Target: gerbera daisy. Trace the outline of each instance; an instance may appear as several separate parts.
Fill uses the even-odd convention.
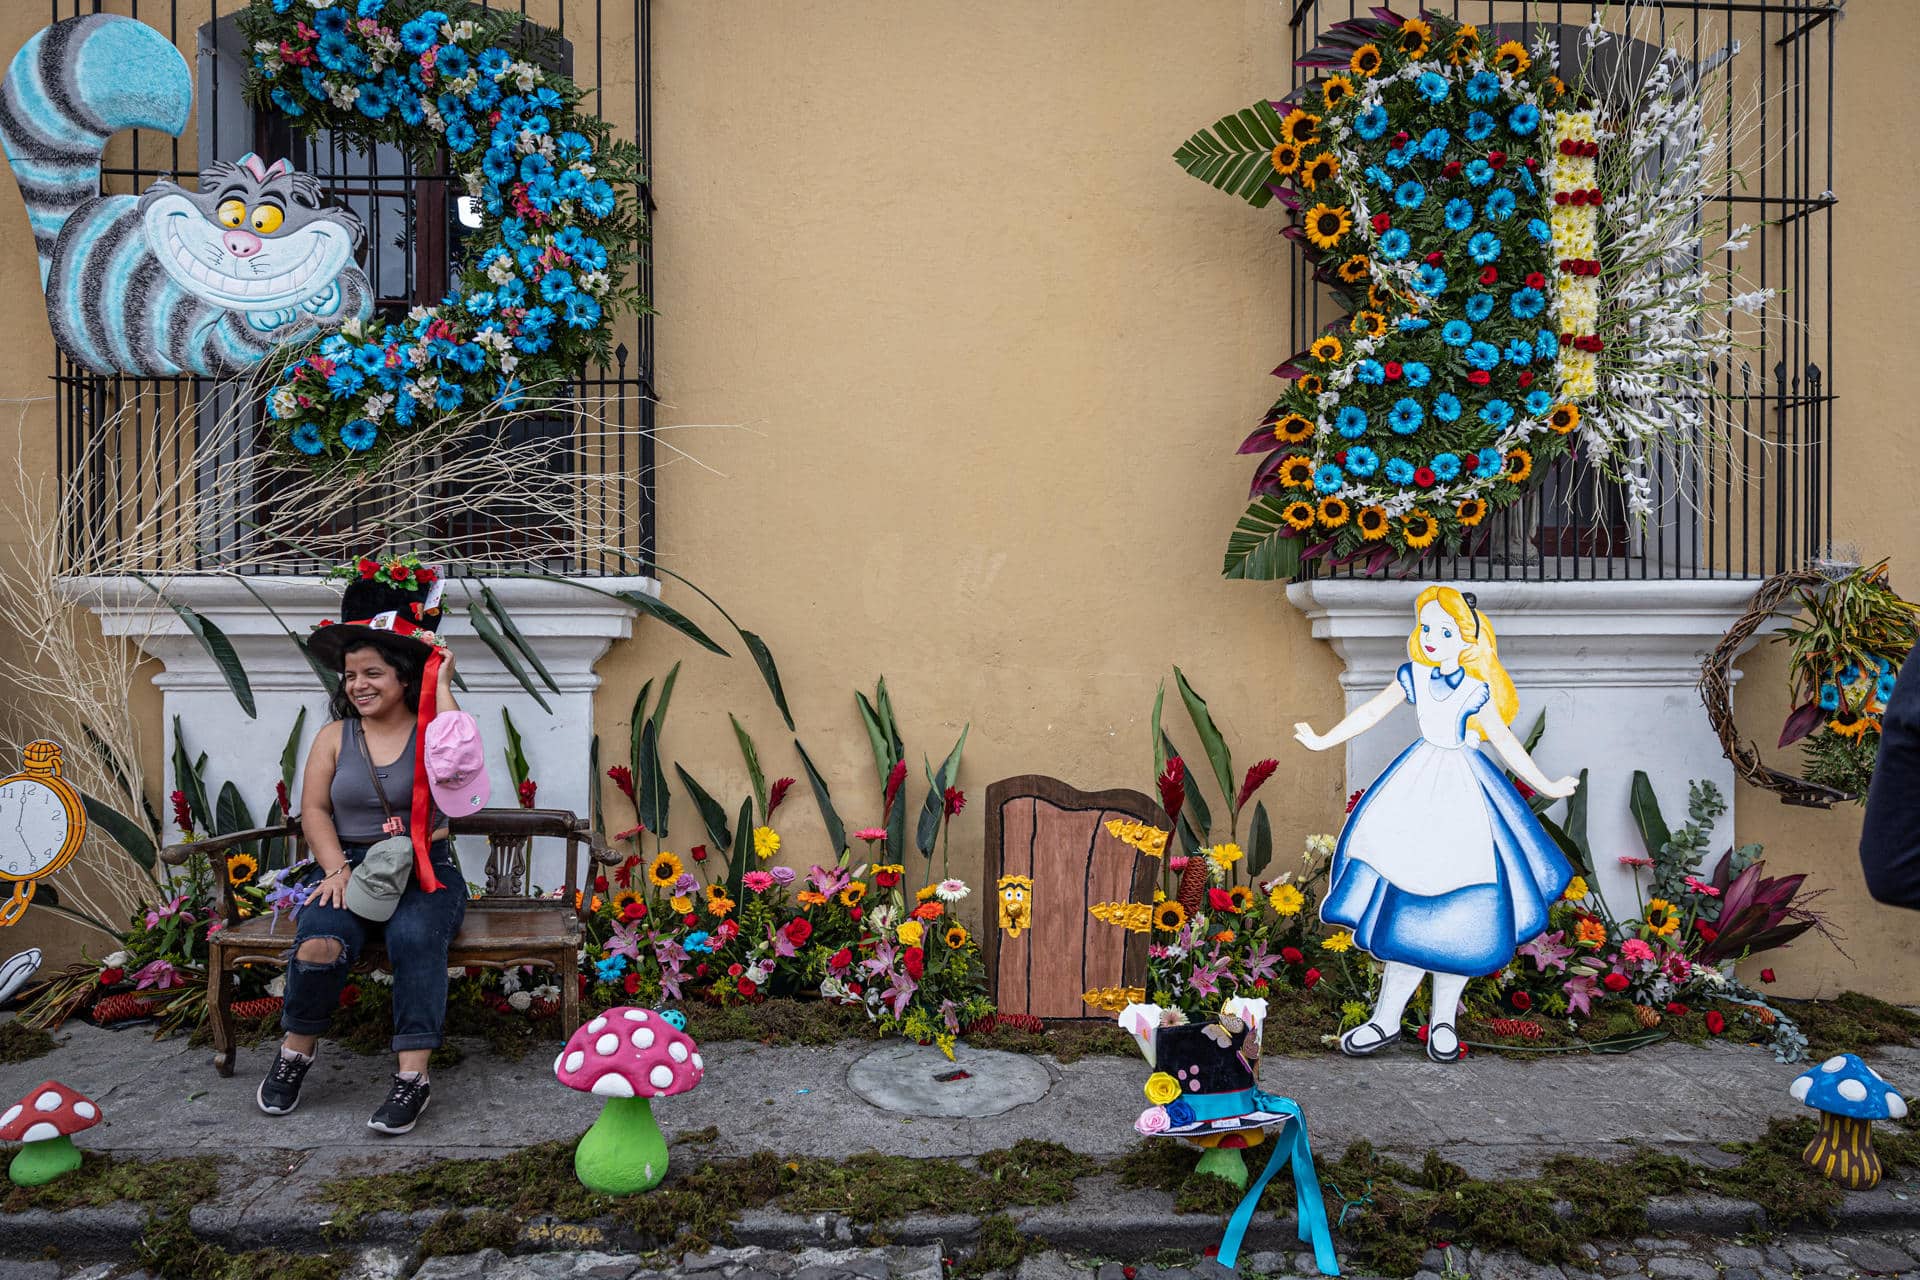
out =
[[[770,827],[761,826],[753,830],[753,841],[756,857],[761,860],[765,860],[775,855],[781,847],[781,837]]]
[[[1351,932],[1344,930],[1340,930],[1322,940],[1319,945],[1322,949],[1336,953],[1343,953],[1351,949],[1353,938]]]
[[[258,873],[258,863],[253,855],[242,852],[229,856],[226,861],[229,883],[233,885],[241,885],[251,880]]]
[[[1313,207],[1306,216],[1304,226],[1308,239],[1316,246],[1324,250],[1331,250],[1351,229],[1351,221],[1347,207],[1321,204]]]
[[[1517,77],[1527,71],[1531,64],[1531,60],[1524,46],[1519,41],[1507,41],[1497,48],[1492,64],[1496,70],[1505,71]]]
[[[1481,54],[1480,34],[1476,26],[1468,24],[1460,27],[1453,36],[1448,55],[1450,62],[1456,65],[1470,61]]]
[[[1155,927],[1163,932],[1176,933],[1183,927],[1186,921],[1186,913],[1184,907],[1176,901],[1167,901],[1159,904],[1155,909],[1153,918]]]
[[[1360,509],[1355,518],[1355,523],[1365,541],[1377,541],[1387,534],[1389,527],[1388,518],[1383,507],[1375,505]]]
[[[1577,944],[1589,946],[1603,946],[1607,940],[1607,930],[1602,922],[1592,917],[1583,916],[1576,922],[1575,935]]]
[[[1273,889],[1269,895],[1269,904],[1275,913],[1283,917],[1290,917],[1298,914],[1304,907],[1304,896],[1298,888],[1290,884],[1283,884]]]
[[[1343,346],[1336,336],[1328,334],[1314,340],[1309,349],[1309,353],[1316,359],[1327,364],[1335,363],[1340,359],[1343,352]]]
[[[1286,506],[1282,514],[1284,520],[1292,528],[1299,531],[1305,531],[1314,525],[1316,510],[1312,503],[1304,501],[1294,501]]]
[[[1273,148],[1270,154],[1270,162],[1277,173],[1284,176],[1292,174],[1298,167],[1301,156],[1301,150],[1299,146],[1291,142],[1282,141]]]
[[[1330,111],[1351,98],[1354,93],[1354,86],[1346,76],[1337,74],[1328,78],[1322,88],[1322,95],[1325,106]]]
[[[1314,431],[1314,422],[1299,413],[1287,413],[1274,423],[1273,430],[1275,437],[1285,443],[1298,443],[1311,437]]]
[[[911,914],[912,918],[924,921],[929,921],[937,919],[946,912],[944,905],[938,901],[927,901],[917,906]]]
[[[1403,517],[1402,526],[1403,535],[1408,546],[1415,549],[1427,547],[1434,542],[1438,534],[1438,525],[1424,510],[1416,509]]]
[[[956,923],[946,931],[945,938],[946,945],[953,950],[959,950],[967,944],[969,937],[966,928]]]
[[[1350,60],[1350,69],[1357,74],[1371,78],[1381,69],[1381,55],[1379,49],[1373,43],[1368,43],[1355,50]]]
[[[916,901],[924,903],[932,899],[935,895],[937,891],[937,886],[933,885],[927,885],[916,891]]]
[[[842,889],[837,896],[838,900],[842,905],[850,908],[859,905],[865,896],[867,887],[864,881],[854,880]]]
[[[1349,504],[1343,499],[1331,496],[1321,500],[1317,514],[1321,525],[1330,528],[1336,528],[1346,524],[1351,514]]]
[[[1363,310],[1356,313],[1350,323],[1351,332],[1363,337],[1378,337],[1385,333],[1386,327],[1385,317],[1381,313],[1371,310]]]
[[[1320,394],[1324,386],[1322,378],[1317,374],[1307,373],[1296,379],[1294,383],[1295,388],[1305,394],[1316,396]]]
[[[758,894],[767,892],[775,883],[774,877],[769,872],[761,871],[747,871],[742,878],[743,884],[750,891]]]
[[[950,878],[944,879],[935,886],[935,893],[942,902],[953,903],[964,899],[970,892],[969,888],[962,880]]]
[[[1323,152],[1316,155],[1306,162],[1301,172],[1302,185],[1309,191],[1317,190],[1320,184],[1330,182],[1338,174],[1340,166],[1337,158],[1332,152]]]
[[[706,888],[708,912],[717,917],[725,917],[734,910],[736,903],[727,894],[724,885],[711,885]]]
[[[1280,483],[1286,487],[1307,487],[1312,484],[1315,467],[1311,459],[1296,455],[1283,460],[1279,472]]]
[[[1303,147],[1316,139],[1320,118],[1300,108],[1296,108],[1284,117],[1281,124],[1283,138]]]
[[[1550,428],[1558,434],[1568,434],[1579,424],[1580,416],[1577,406],[1570,403],[1564,403],[1554,407],[1548,417],[1547,421]]]
[[[796,899],[802,904],[807,907],[824,905],[827,900],[825,896],[813,890],[802,890],[796,895]]]
[[[1483,520],[1487,512],[1487,505],[1482,499],[1470,498],[1459,503],[1456,510],[1457,518],[1463,527],[1474,527]]]
[[[1549,75],[1546,81],[1546,88],[1555,101],[1567,94],[1569,88],[1564,81],[1556,75]]]
[[[1430,25],[1418,18],[1408,18],[1402,25],[1396,38],[1397,47],[1409,59],[1424,58],[1430,47],[1433,33]]]
[[[1526,449],[1514,449],[1506,455],[1506,470],[1503,478],[1516,484],[1524,481],[1530,476],[1533,464],[1532,456]]]
[[[1227,889],[1231,900],[1231,910],[1237,914],[1243,914],[1253,906],[1254,898],[1253,892],[1249,887],[1237,885]]]
[[[1337,268],[1338,278],[1347,283],[1357,283],[1367,279],[1369,275],[1369,260],[1364,254],[1356,254],[1351,256]]]
[[[663,851],[656,856],[649,865],[648,872],[649,881],[656,887],[663,889],[672,887],[684,872],[684,867],[680,859],[672,853]]]

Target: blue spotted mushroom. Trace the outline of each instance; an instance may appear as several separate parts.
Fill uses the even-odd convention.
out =
[[[1819,1131],[1803,1152],[1803,1161],[1816,1171],[1850,1189],[1863,1190],[1875,1186],[1882,1175],[1882,1162],[1872,1146],[1872,1125],[1875,1120],[1901,1118],[1907,1114],[1907,1104],[1901,1094],[1856,1055],[1844,1054],[1832,1057],[1798,1077],[1790,1088],[1791,1097],[1821,1112]]]

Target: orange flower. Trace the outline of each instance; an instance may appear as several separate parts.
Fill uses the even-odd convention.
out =
[[[804,905],[811,907],[812,906],[824,905],[827,900],[825,896],[812,890],[803,890],[796,895],[797,900]]]
[[[927,901],[917,906],[911,914],[912,918],[930,922],[940,917],[944,912],[944,905],[937,901]]]
[[[1576,924],[1576,942],[1582,945],[1603,946],[1608,938],[1605,926],[1598,920],[1592,917],[1581,917]]]

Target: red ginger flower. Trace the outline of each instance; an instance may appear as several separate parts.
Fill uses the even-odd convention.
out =
[[[894,763],[888,774],[885,788],[883,816],[889,815],[900,790],[906,774],[906,766],[903,759]]]
[[[184,790],[174,790],[169,796],[173,809],[176,826],[185,834],[192,834],[194,829],[191,810]]]
[[[627,766],[618,765],[607,768],[606,773],[607,777],[614,782],[620,791],[630,800],[635,799],[635,786],[631,771]]]
[[[527,779],[520,784],[518,790],[519,802],[523,808],[530,809],[534,808],[537,789],[537,783],[532,779]]]
[[[770,790],[767,805],[767,816],[769,820],[785,798],[790,788],[794,785],[796,780],[791,777],[782,777],[775,781]]]
[[[1236,809],[1245,805],[1248,799],[1278,770],[1278,760],[1270,758],[1257,762],[1248,769],[1235,802]]]
[[[1170,822],[1177,822],[1185,799],[1185,770],[1183,760],[1178,756],[1172,756],[1167,761],[1163,772],[1158,779],[1157,784],[1161,800]]]
[[[957,815],[964,807],[966,800],[964,793],[955,787],[946,787],[944,794],[944,803],[945,815],[949,817]]]

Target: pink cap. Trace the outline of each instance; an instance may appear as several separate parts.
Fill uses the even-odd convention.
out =
[[[483,744],[473,716],[460,710],[440,713],[429,725],[425,735],[426,771],[434,801],[441,811],[450,817],[474,813],[484,807],[492,794],[486,769]]]

